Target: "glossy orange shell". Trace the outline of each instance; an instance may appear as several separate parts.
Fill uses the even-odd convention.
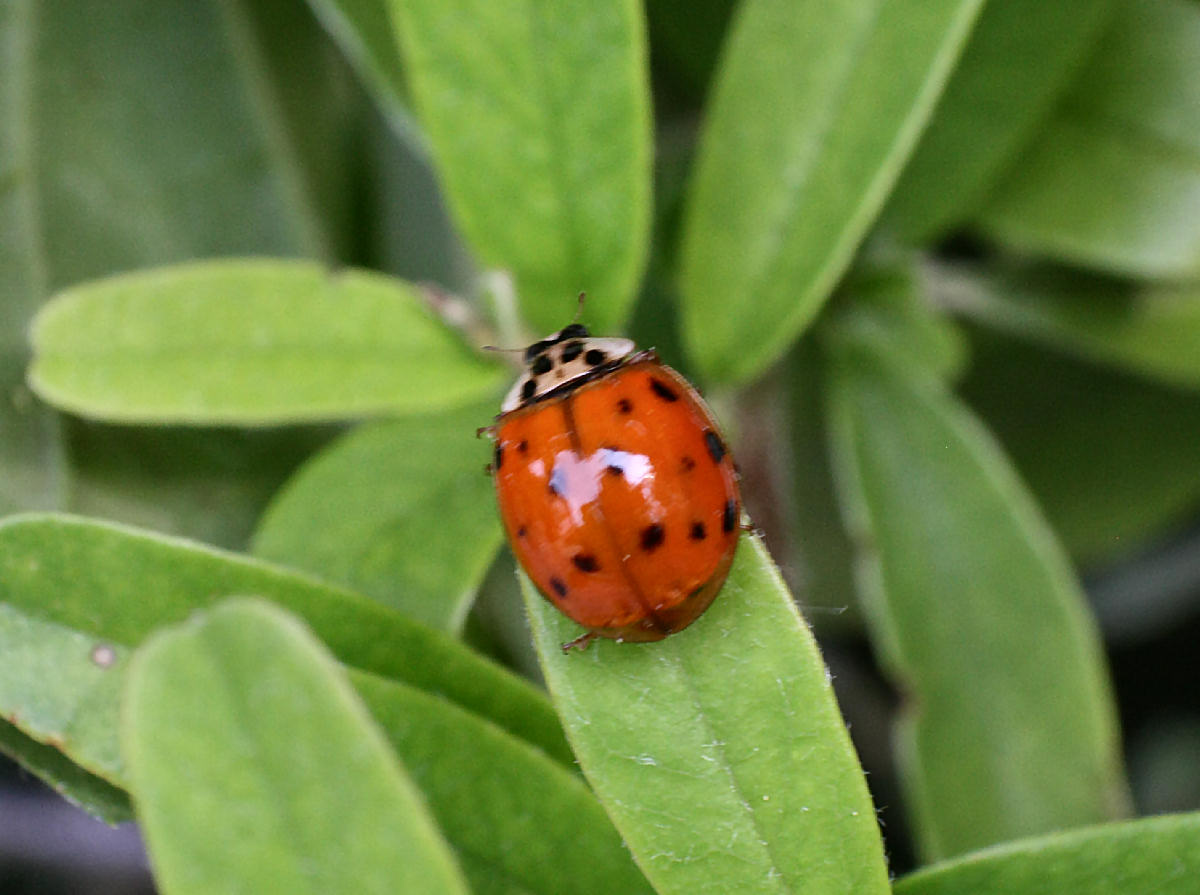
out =
[[[500,416],[497,422],[494,478],[501,515],[517,558],[539,589],[562,612],[597,635],[624,640],[658,640],[689,625],[708,607],[726,578],[738,542],[741,510],[737,473],[711,414],[689,382],[645,351],[594,380]]]

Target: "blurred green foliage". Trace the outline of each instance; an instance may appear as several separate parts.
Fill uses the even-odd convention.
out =
[[[141,819],[164,893],[224,892],[257,879],[332,879],[354,891],[589,891],[862,893],[888,889],[887,861],[864,778],[794,597],[833,650],[866,642],[896,701],[894,735],[855,731],[876,792],[900,793],[884,839],[904,870],[898,893],[1040,893],[1192,891],[1200,850],[1197,816],[1126,821],[1134,806],[1195,811],[1197,689],[1156,701],[1166,682],[1120,663],[1140,644],[1192,645],[1200,593],[1200,6],[1192,0],[704,0],[309,0],[133,0],[120,4],[11,0],[0,5],[0,515],[0,672],[0,749],[97,817]],[[557,653],[572,631],[521,579],[548,699],[501,665],[532,668],[520,597],[506,568],[475,427],[487,424],[512,368],[481,344],[519,345],[567,322],[580,291],[594,331],[628,331],[706,387],[742,464],[747,508],[774,552],[749,535],[719,602],[694,627],[659,645],[598,644],[582,656]],[[838,694],[849,717],[876,703],[850,677]],[[1118,717],[1135,724],[1126,778]],[[332,764],[355,785],[328,786]]]

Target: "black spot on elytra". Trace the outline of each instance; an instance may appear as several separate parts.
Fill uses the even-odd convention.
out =
[[[694,459],[690,456],[685,455],[681,460],[681,468],[686,472],[693,470],[696,464]]]
[[[613,476],[623,476],[624,470],[622,467],[614,464],[609,464],[605,469],[606,474]]]
[[[523,440],[518,443],[517,448],[518,452],[522,454],[527,453],[529,445],[527,440]]]
[[[498,441],[494,448],[494,462],[492,467],[493,471],[499,471],[502,465],[503,459],[503,447]]]
[[[668,402],[674,402],[678,400],[678,394],[669,386],[657,378],[651,377],[650,382],[651,390],[661,399]]]
[[[585,363],[593,367],[598,366],[604,362],[606,358],[605,353],[598,349],[589,349],[584,356]]]
[[[723,512],[722,528],[725,533],[729,533],[733,531],[737,523],[737,506],[735,501],[731,499],[726,502]]]
[[[566,584],[561,579],[556,576],[552,576],[550,579],[550,583],[551,587],[559,597],[566,597],[568,590]]]
[[[705,442],[710,455],[715,463],[719,464],[726,454],[726,449],[720,437],[712,429],[705,429],[704,434]]]
[[[702,521],[697,521],[692,524],[689,534],[690,539],[697,541],[706,539],[706,527]]]
[[[624,415],[627,415],[631,413],[633,409],[633,404],[628,398],[621,398],[616,404],[618,412]]]
[[[537,357],[531,366],[532,372],[536,375],[544,374],[550,371],[552,367],[552,363],[548,355],[543,353]]]
[[[528,400],[533,397],[536,390],[536,380],[532,379],[527,380],[522,387],[521,394],[523,400]]]
[[[590,554],[578,554],[572,557],[573,564],[581,571],[587,573],[593,573],[599,571],[600,567],[596,557]]]
[[[665,530],[661,524],[657,523],[653,523],[641,531],[641,545],[642,549],[649,552],[654,550],[662,544],[665,538]]]
[[[520,538],[524,538],[527,534],[527,530],[525,526],[520,526],[517,531],[517,536]]]
[[[566,344],[562,349],[561,358],[562,362],[568,363],[576,359],[583,351],[583,344],[577,341]]]

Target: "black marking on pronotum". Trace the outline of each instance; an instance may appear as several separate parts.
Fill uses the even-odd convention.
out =
[[[715,463],[719,464],[726,454],[726,448],[717,433],[710,429],[705,429],[704,434],[705,442],[710,455]]]
[[[547,354],[540,354],[533,362],[531,366],[531,371],[536,375],[540,375],[549,372],[552,368],[552,363]]]
[[[733,531],[737,523],[737,508],[736,501],[731,499],[726,502],[723,512],[722,528],[725,533],[729,533]]]
[[[694,459],[690,456],[686,455],[681,458],[681,467],[685,472],[689,472],[694,469],[696,464]]]
[[[588,335],[587,328],[580,324],[571,324],[552,337],[531,344],[525,351],[525,361],[529,362],[560,342],[570,339],[583,338]]]
[[[551,587],[559,597],[565,598],[568,591],[566,584],[561,579],[556,576],[552,576],[550,579],[550,585]]]
[[[590,554],[584,554],[580,553],[572,557],[573,564],[581,571],[587,573],[593,573],[599,571],[600,567],[596,557]]]
[[[583,343],[576,341],[568,344],[563,347],[561,355],[561,362],[568,363],[576,359],[583,352]]]
[[[606,355],[602,350],[596,349],[589,349],[584,356],[585,363],[593,367],[598,366],[606,360]]]
[[[678,396],[677,392],[657,378],[650,377],[650,386],[653,392],[661,399],[668,402],[674,402],[678,400]]]
[[[641,546],[644,551],[652,551],[661,545],[665,538],[665,530],[661,524],[657,523],[653,523],[642,530],[641,535]]]
[[[702,521],[695,521],[692,525],[689,534],[690,539],[697,541],[704,540],[706,537],[706,527]]]
[[[502,465],[503,459],[503,447],[498,441],[494,448],[494,456],[493,471],[499,471]]]
[[[617,403],[618,412],[624,415],[627,415],[631,413],[633,409],[633,404],[628,398],[621,398]]]
[[[527,401],[532,398],[536,390],[536,380],[532,379],[527,380],[522,387],[522,399]]]

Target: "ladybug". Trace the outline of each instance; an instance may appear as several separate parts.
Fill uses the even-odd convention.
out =
[[[657,641],[688,626],[707,609],[727,578],[739,538],[741,506],[737,470],[711,411],[687,380],[660,361],[654,350],[638,350],[630,339],[591,337],[585,327],[575,322],[524,350],[524,372],[509,392],[490,431],[495,440],[492,470],[501,517],[514,554],[543,596],[588,632],[563,647],[584,646],[596,636],[622,641]]]

